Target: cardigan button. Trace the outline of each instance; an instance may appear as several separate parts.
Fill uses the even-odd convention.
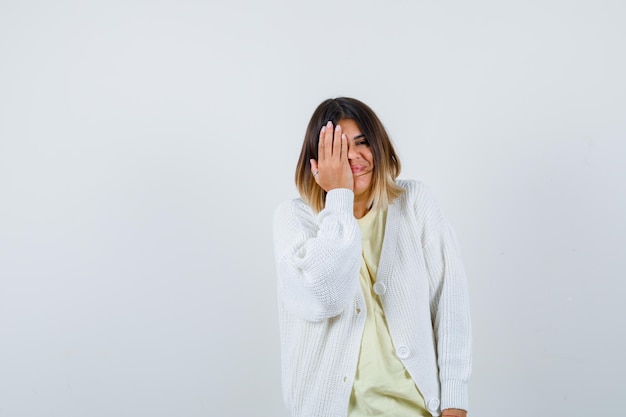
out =
[[[429,400],[428,405],[429,410],[433,411],[437,411],[439,407],[440,403],[439,399],[437,398],[431,398],[433,399]]]
[[[410,353],[410,349],[406,346],[402,345],[403,346],[399,346],[396,351],[396,355],[401,359],[405,359],[409,357]]]
[[[380,296],[381,295],[385,294],[386,290],[386,287],[384,283],[382,282],[377,282],[373,285],[373,289],[376,294]]]

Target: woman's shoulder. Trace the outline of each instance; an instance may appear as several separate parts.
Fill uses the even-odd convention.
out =
[[[413,202],[421,201],[425,201],[434,202],[434,197],[432,189],[424,182],[420,180],[414,179],[396,179],[396,184],[404,190],[403,197],[406,200]]]
[[[418,190],[421,188],[426,187],[426,185],[423,181],[415,179],[397,179],[395,183],[406,191],[413,191]]]
[[[298,197],[284,200],[277,205],[274,211],[274,219],[283,219],[287,217],[295,216],[301,218],[312,217],[312,211],[310,207],[306,204],[302,198]]]
[[[423,182],[418,180],[400,180],[396,183],[405,190],[402,196],[401,206],[405,210],[409,210],[426,225],[430,228],[440,224],[443,219],[443,212],[435,195],[430,186]]]

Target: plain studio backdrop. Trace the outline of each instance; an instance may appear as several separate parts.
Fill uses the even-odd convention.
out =
[[[280,201],[298,196],[292,179],[306,125],[315,107],[327,97],[354,96],[370,105],[388,128],[403,163],[402,177],[422,180],[431,187],[459,235],[469,280],[475,352],[470,394],[471,416],[551,416],[626,415],[623,406],[626,340],[624,333],[626,249],[626,4],[622,1],[368,1],[362,2],[197,1],[1,1],[0,6],[0,417],[75,417],[186,416],[283,417],[272,222],[273,210]]]

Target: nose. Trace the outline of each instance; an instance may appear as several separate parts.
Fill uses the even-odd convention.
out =
[[[347,156],[349,160],[352,160],[356,158],[357,157],[356,146],[350,141],[348,141],[348,151]]]

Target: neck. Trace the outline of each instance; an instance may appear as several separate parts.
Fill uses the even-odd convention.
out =
[[[354,203],[354,210],[353,210],[355,218],[359,219],[363,217],[369,212],[370,208],[367,204],[367,201],[369,196],[355,196]]]

